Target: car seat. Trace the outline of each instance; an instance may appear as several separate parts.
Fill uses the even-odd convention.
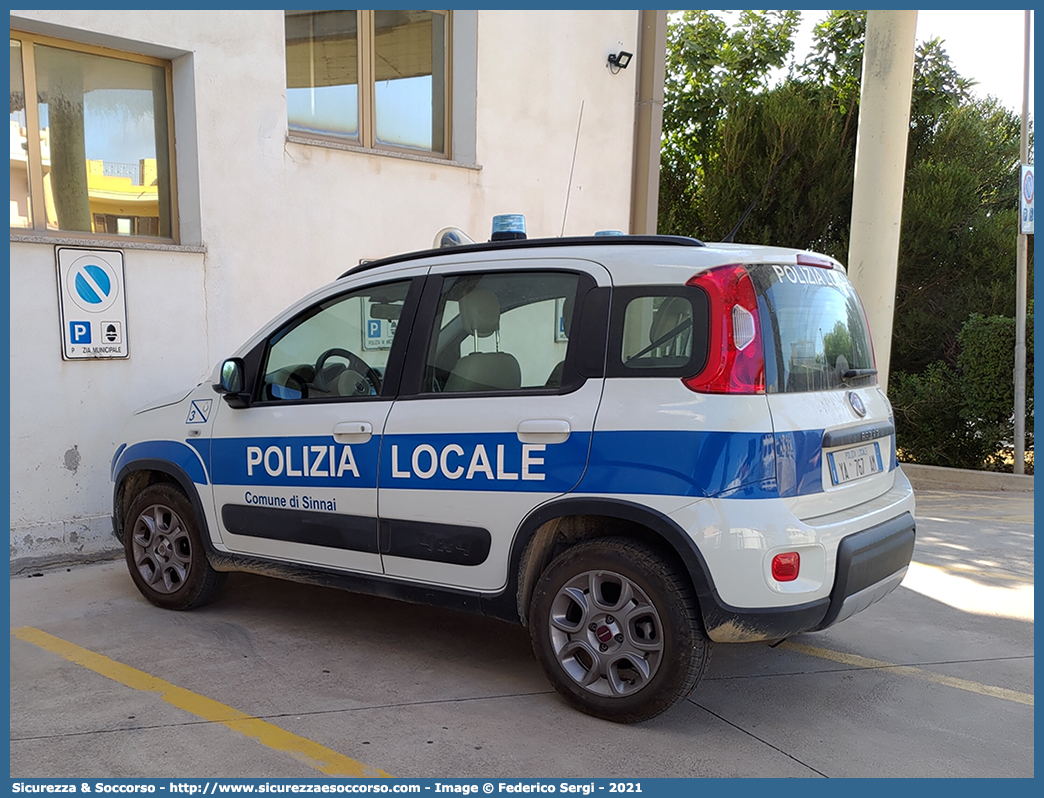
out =
[[[498,298],[493,292],[483,288],[475,288],[459,300],[459,315],[461,324],[466,334],[474,336],[476,350],[478,345],[478,339],[497,334],[497,352],[472,352],[459,359],[448,377],[444,391],[449,392],[517,390],[521,387],[521,369],[515,357],[508,353],[499,351],[499,337],[500,307]]]

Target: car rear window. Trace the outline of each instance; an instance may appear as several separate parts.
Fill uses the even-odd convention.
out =
[[[876,383],[876,376],[872,346],[862,306],[853,286],[843,271],[807,266],[757,264],[748,267],[758,295],[762,314],[762,328],[765,334],[766,391],[783,393],[814,391]]]

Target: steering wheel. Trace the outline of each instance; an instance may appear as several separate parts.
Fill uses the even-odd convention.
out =
[[[346,359],[350,368],[365,377],[372,387],[374,394],[379,394],[381,389],[381,379],[379,374],[365,363],[359,356],[347,350],[340,348],[331,348],[321,354],[315,364],[315,375],[312,384],[319,390],[327,394],[330,389],[323,372],[326,361],[331,357],[340,357]]]

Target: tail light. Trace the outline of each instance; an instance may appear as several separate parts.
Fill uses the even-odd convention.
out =
[[[707,365],[698,375],[683,379],[683,383],[692,391],[707,393],[754,394],[765,393],[765,359],[755,289],[750,276],[742,265],[730,265],[713,269],[692,278],[686,284],[702,288],[708,294],[710,323]]]

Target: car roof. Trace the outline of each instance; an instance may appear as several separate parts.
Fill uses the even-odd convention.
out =
[[[706,243],[690,237],[669,235],[603,235],[523,239],[476,243],[410,252],[362,263],[344,272],[338,279],[374,272],[378,274],[385,267],[408,265],[414,262],[446,258],[456,259],[463,256],[499,253],[509,257],[514,252],[542,250],[546,253],[566,248],[587,249],[580,257],[590,257],[592,247],[601,253],[602,262],[611,270],[624,264],[633,264],[633,257],[624,255],[628,248],[639,247],[658,250],[661,255],[673,251],[682,257],[681,263],[707,268],[728,263],[770,263],[789,264],[800,263],[801,256],[810,256],[822,266],[828,260],[831,267],[844,272],[844,266],[834,258],[807,250],[767,245],[735,243]]]
[[[694,238],[670,235],[604,235],[549,238],[541,238],[493,241],[411,252],[362,263],[341,274],[339,279],[394,264],[448,255],[547,248],[605,246],[609,247],[630,246],[648,246],[705,247],[704,243]]]

